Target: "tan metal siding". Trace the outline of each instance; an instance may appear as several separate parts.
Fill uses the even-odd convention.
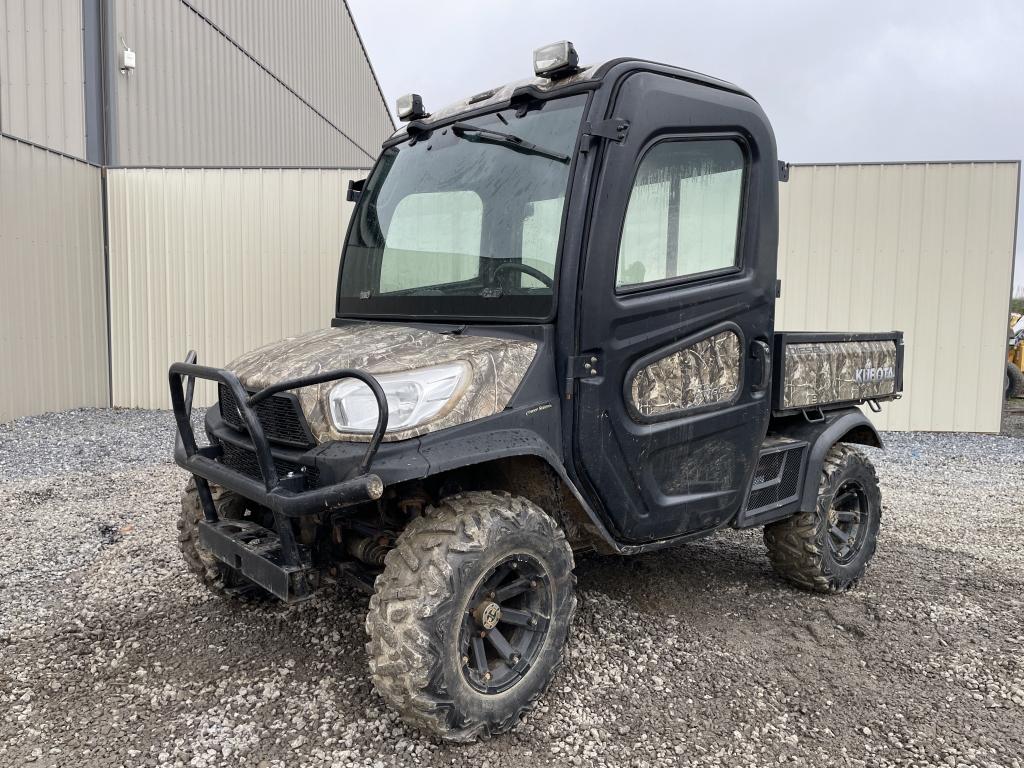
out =
[[[363,55],[357,41],[346,38],[339,15],[320,13],[320,3],[298,9],[286,2],[230,6],[211,5],[212,11],[223,12],[226,27],[216,24],[242,47],[253,45],[250,54],[324,115],[320,116],[180,0],[117,0],[117,32],[136,53],[137,69],[117,77],[118,165],[257,166],[313,166],[366,167],[373,159],[336,129],[356,138],[372,156],[392,129],[381,120],[384,108],[378,93],[375,103],[362,98],[374,86],[367,64],[362,71],[349,60]],[[330,33],[339,35],[334,45],[345,51],[327,57]],[[317,55],[304,55],[307,37]],[[191,3],[202,13],[205,4]]]
[[[85,157],[85,122],[82,0],[0,0],[0,131],[80,157]]]
[[[1020,163],[923,163],[915,164],[793,166],[788,184],[781,185],[779,272],[783,285],[776,326],[781,330],[904,331],[907,351],[904,400],[885,405],[882,414],[873,417],[880,428],[902,430],[999,432],[1000,426],[1008,302],[1012,269]]]
[[[344,201],[348,181],[365,173],[324,170],[164,170],[120,169],[108,171],[113,397],[116,406],[168,408],[166,369],[172,360],[181,360],[188,349],[197,349],[200,362],[221,366],[248,349],[294,334],[330,325],[340,249],[352,204]],[[197,389],[197,402],[212,402],[212,387]]]
[[[780,263],[783,292],[778,311],[779,329],[857,331],[902,329],[907,339],[906,398],[886,406],[877,424],[888,429],[998,431],[1001,402],[1003,339],[1009,286],[1018,174],[1016,163],[796,166],[782,192]],[[362,172],[279,170],[109,171],[114,404],[166,408],[166,365],[194,346],[204,362],[221,365],[240,353],[277,338],[326,325],[332,312],[337,263],[350,206],[343,201],[346,182]]]
[[[102,232],[101,173],[98,168],[0,136],[0,361],[0,422],[31,414],[84,406],[109,405],[106,309]]]

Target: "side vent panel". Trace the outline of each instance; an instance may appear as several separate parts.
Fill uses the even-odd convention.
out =
[[[765,518],[772,518],[798,500],[807,443],[800,441],[776,439],[767,441],[762,448],[754,474],[752,484],[737,522],[740,527],[763,523]]]

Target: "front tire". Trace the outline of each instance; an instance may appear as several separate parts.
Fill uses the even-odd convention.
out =
[[[270,594],[254,583],[217,559],[214,554],[200,543],[198,524],[205,516],[198,494],[194,478],[190,478],[181,498],[182,510],[177,524],[179,547],[188,568],[209,591],[218,596],[232,598],[244,601],[262,601],[270,598]],[[210,486],[218,516],[222,519],[240,519],[247,516],[246,500],[234,492],[212,484]]]
[[[555,521],[529,500],[506,494],[471,492],[450,497],[408,525],[385,560],[385,571],[377,579],[366,623],[371,671],[377,692],[408,722],[449,741],[469,741],[509,730],[534,706],[558,671],[576,603],[573,554]]]
[[[776,572],[792,583],[809,590],[834,593],[852,589],[863,576],[876,550],[881,517],[881,496],[876,473],[872,464],[863,454],[846,444],[837,444],[831,448],[824,461],[815,509],[766,526],[763,536],[770,560]]]

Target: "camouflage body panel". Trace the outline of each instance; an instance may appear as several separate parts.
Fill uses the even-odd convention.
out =
[[[738,392],[741,366],[739,337],[734,331],[724,331],[697,342],[690,346],[672,353],[646,366],[636,373],[630,385],[631,402],[636,412],[644,417],[655,417],[674,412],[708,406],[732,400]]]
[[[860,401],[893,395],[896,390],[897,347],[895,340],[873,341],[822,342],[790,344],[785,347],[782,407],[787,408],[811,407],[823,404]]]
[[[244,386],[251,390],[263,388],[283,380],[341,368],[360,369],[372,374],[393,373],[459,361],[468,363],[472,371],[469,382],[453,404],[428,423],[385,435],[384,441],[402,440],[492,415],[504,409],[522,380],[535,356],[537,345],[533,342],[478,336],[441,334],[427,330],[387,324],[368,323],[316,331],[283,339],[240,356],[226,367],[237,375]],[[337,381],[295,390],[313,434],[318,441],[342,440],[364,442],[371,438],[368,434],[338,432],[329,418],[327,399],[330,390]]]

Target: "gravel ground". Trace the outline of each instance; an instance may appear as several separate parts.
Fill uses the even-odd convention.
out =
[[[1002,426],[1002,434],[1005,435],[1019,437],[1024,437],[1024,399],[1013,399],[1007,403],[1003,413]]]
[[[438,744],[399,723],[368,684],[362,625],[367,599],[343,588],[296,607],[238,607],[211,597],[186,573],[176,547],[174,527],[184,475],[166,461],[173,428],[167,412],[79,411],[26,419],[0,431],[0,652],[0,765],[376,766],[691,765],[922,765],[1024,766],[1024,530],[1019,519],[1024,493],[1024,443],[1015,437],[929,434],[888,435],[889,452],[873,452],[882,479],[885,508],[879,553],[860,590],[832,598],[792,590],[771,573],[758,532],[729,532],[685,547],[627,559],[589,558],[578,565],[580,605],[566,665],[539,709],[511,735],[463,748]]]

